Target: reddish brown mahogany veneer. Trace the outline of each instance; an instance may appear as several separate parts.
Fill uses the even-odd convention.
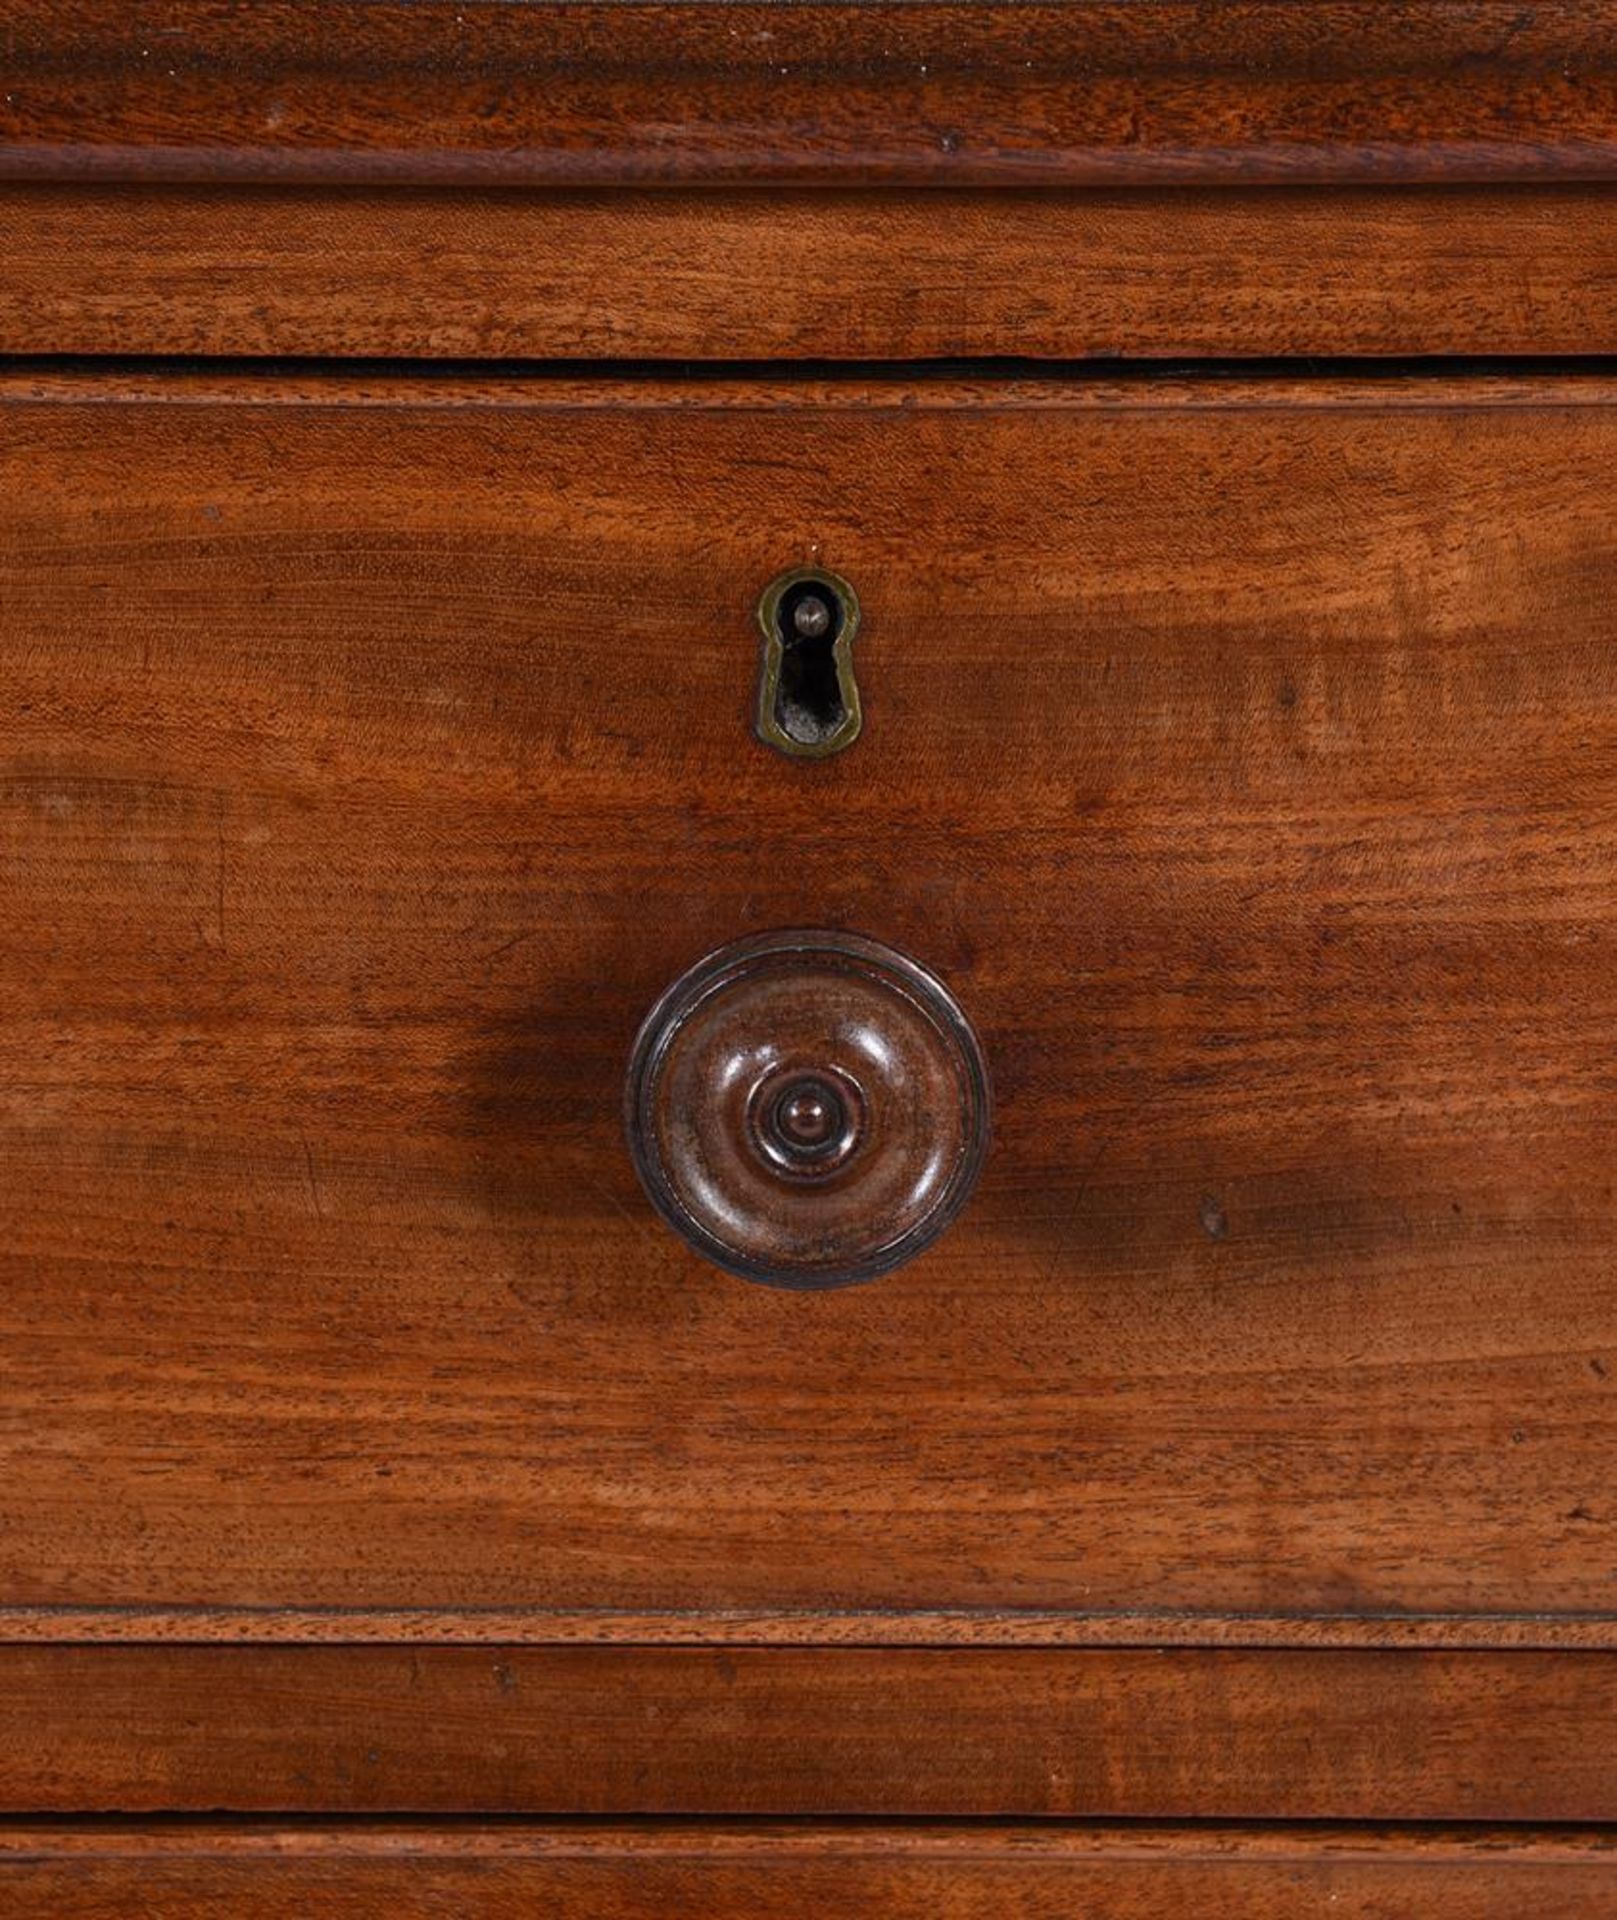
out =
[[[791,1917],[1292,1920],[1594,1920],[1617,1912],[1617,1079],[1617,381],[1617,0],[1086,0],[1084,5],[471,0],[9,0],[0,44],[0,1512],[0,1915],[417,1913]]]
[[[6,256],[0,283],[0,350],[18,352],[407,356],[413,360],[603,356],[679,360],[893,360],[988,356],[1154,360],[1200,356],[1572,355],[1610,351],[1617,300],[1617,195],[1605,186],[1363,186],[1272,189],[815,191],[625,190],[529,194],[483,189],[253,187],[0,184]]]
[[[523,1638],[617,1618],[708,1635],[741,1612],[810,1640],[851,1614],[901,1637],[911,1615],[1032,1616],[1032,1633],[1115,1633],[1115,1616],[1266,1616],[1272,1638],[1438,1615],[1434,1632],[1611,1636],[1616,1416],[1608,1037],[1617,1018],[1617,769],[1609,497],[1617,408],[1602,378],[1154,384],[383,382],[94,374],[6,389],[1,543],[12,722],[0,837],[7,877],[2,1331],[9,1363],[0,1596],[11,1617],[109,1634],[279,1617],[475,1622],[489,1608]],[[800,922],[806,905],[927,961],[968,1008],[996,1077],[995,1147],[970,1208],[927,1253],[877,1285],[806,1300],[728,1280],[666,1233],[643,1197],[621,1140],[622,1078],[637,1024],[671,978],[736,936]],[[759,590],[813,549],[860,588],[865,732],[830,761],[791,763],[752,738]]]
[[[1084,0],[1084,4],[809,4],[490,0],[368,0],[365,8],[284,0],[231,8],[210,0],[7,0],[7,89],[0,99],[0,176],[35,178],[513,184],[531,186],[712,182],[1098,185],[1257,181],[1613,179],[1617,174],[1617,3],[1597,0],[1232,0],[1212,9],[1196,0]]]
[[[1031,1816],[1054,1818],[1568,1821],[1617,1825],[1617,1789],[1607,1737],[1617,1713],[1617,1664],[1605,1653],[971,1648],[212,1646],[0,1648],[0,1811],[456,1813],[736,1815]]]
[[[1613,1843],[1600,1833],[1504,1828],[1390,1830],[1358,1827],[1238,1830],[1036,1825],[706,1824],[646,1821],[615,1829],[575,1823],[237,1825],[218,1822],[139,1827],[127,1823],[0,1829],[0,1913],[7,1920],[127,1920],[133,1892],[160,1903],[165,1920],[248,1913],[260,1920],[306,1920],[311,1913],[386,1913],[401,1920],[529,1920],[536,1911],[573,1920],[715,1920],[794,1920],[828,1911],[878,1916],[880,1920],[1067,1920],[1075,1911],[1138,1920],[1190,1913],[1219,1920],[1384,1920],[1389,1913],[1458,1916],[1466,1920],[1610,1920]]]

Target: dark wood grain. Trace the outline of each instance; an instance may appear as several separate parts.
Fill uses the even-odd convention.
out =
[[[1617,1821],[1617,1655],[1598,1654],[830,1649],[55,1647],[0,1647],[0,1813],[120,1811],[803,1814]]]
[[[844,1913],[889,1920],[1068,1920],[1078,1912],[1126,1920],[1190,1914],[1225,1920],[1385,1920],[1390,1913],[1477,1920],[1608,1920],[1617,1902],[1617,1842],[1609,1831],[1308,1829],[1304,1830],[970,1826],[932,1827],[683,1825],[651,1822],[640,1826],[208,1826],[0,1827],[0,1914],[11,1920],[125,1920],[134,1911],[185,1920],[228,1913],[242,1920],[366,1920],[384,1912],[395,1920],[527,1920],[535,1914],[583,1920],[799,1920],[807,1913]]]
[[[1610,0],[1243,0],[1220,6],[1099,0],[1089,5],[533,5],[521,0],[370,0],[363,6],[273,0],[9,0],[4,27],[5,90],[0,96],[0,174],[36,178],[263,179],[544,184],[835,180],[1055,184],[1468,179],[1617,178],[1617,6]]]
[[[10,383],[0,553],[7,725],[1,790],[0,1601],[115,1632],[151,1609],[248,1623],[256,1615],[578,1615],[778,1615],[797,1638],[939,1609],[995,1620],[1165,1615],[1431,1616],[1463,1636],[1545,1615],[1610,1636],[1617,1562],[1612,1027],[1617,1014],[1617,563],[1609,538],[1617,395],[1600,380],[1044,386],[195,381]],[[643,1202],[619,1132],[621,1081],[634,1026],[668,978],[723,939],[814,916],[914,951],[969,1003],[997,1082],[997,1143],[974,1204],[942,1243],[888,1282],[797,1300],[725,1279],[673,1240]],[[752,740],[756,593],[784,565],[819,558],[861,594],[865,736],[823,766],[789,764]]]
[[[794,358],[1540,355],[1610,353],[1617,345],[1617,193],[1598,187],[1102,192],[635,192],[522,194],[458,189],[347,192],[34,185],[0,189],[6,268],[0,275],[0,351],[19,353],[738,359]]]

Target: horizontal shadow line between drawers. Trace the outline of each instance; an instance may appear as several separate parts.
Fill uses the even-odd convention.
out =
[[[1170,379],[1262,381],[1308,378],[1388,382],[1438,375],[1454,379],[1523,376],[1617,376],[1617,352],[1602,355],[1369,357],[1049,359],[1014,356],[899,359],[633,359],[583,358],[527,359],[345,358],[328,356],[0,355],[0,373],[13,375],[120,374],[145,377],[201,374],[300,378],[548,381],[663,381],[672,385],[754,380],[769,382],[1039,380],[1112,384]]]

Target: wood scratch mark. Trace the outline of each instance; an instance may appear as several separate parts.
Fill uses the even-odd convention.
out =
[[[1102,1159],[1113,1143],[1116,1136],[1109,1133],[1103,1137],[1080,1172],[1078,1183],[1069,1205],[1065,1208],[1061,1226],[1056,1233],[1045,1271],[1045,1283],[1054,1283],[1059,1277],[1061,1264],[1076,1236],[1083,1203],[1088,1193],[1092,1179]]]
[[[216,884],[216,913],[218,944],[222,951],[226,945],[226,914],[225,910],[226,866],[225,839],[222,816],[216,827],[217,845]]]
[[[320,1187],[316,1173],[311,1147],[307,1135],[300,1130],[300,1138],[304,1153],[308,1189],[313,1210],[316,1216],[323,1219],[327,1216]]]
[[[492,961],[509,952],[519,945],[541,934],[545,929],[536,927],[520,931],[486,952],[483,957],[486,962]]]
[[[586,1191],[603,1202],[640,1235],[649,1234],[660,1240],[662,1236],[662,1230],[658,1221],[648,1216],[639,1218],[602,1180],[586,1177],[582,1183]]]

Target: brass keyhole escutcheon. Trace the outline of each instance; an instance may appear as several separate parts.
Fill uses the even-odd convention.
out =
[[[851,651],[860,618],[858,599],[845,579],[822,569],[798,568],[781,575],[768,586],[759,602],[758,617],[764,640],[756,730],[762,741],[793,757],[823,758],[847,748],[858,736],[863,718]]]

